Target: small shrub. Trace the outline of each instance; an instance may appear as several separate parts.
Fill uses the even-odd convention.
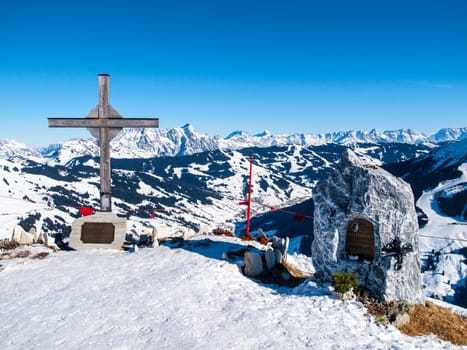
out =
[[[384,326],[389,324],[389,322],[387,318],[383,315],[379,315],[375,317],[375,323],[379,326]]]
[[[0,249],[7,250],[13,250],[19,247],[19,243],[15,242],[16,241],[11,241],[7,239],[2,239],[4,240],[0,240]]]
[[[353,288],[353,292],[357,295],[359,291],[358,282],[358,276],[351,271],[348,271],[348,272],[344,274],[343,272],[339,271],[331,277],[332,279],[332,284],[336,291],[340,293],[344,293],[348,291],[352,288]]]

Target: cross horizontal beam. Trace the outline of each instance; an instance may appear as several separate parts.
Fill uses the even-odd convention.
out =
[[[155,128],[159,127],[159,119],[157,118],[85,118],[48,118],[48,127],[74,127],[97,128]]]

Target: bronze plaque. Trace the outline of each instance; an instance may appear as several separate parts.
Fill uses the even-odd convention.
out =
[[[345,248],[347,255],[358,256],[363,259],[374,259],[375,253],[374,230],[373,224],[369,221],[361,218],[357,218],[350,221],[347,228],[346,243]]]
[[[112,223],[92,222],[87,222],[82,225],[81,230],[81,240],[83,243],[94,244],[111,244],[114,240],[115,227]]]

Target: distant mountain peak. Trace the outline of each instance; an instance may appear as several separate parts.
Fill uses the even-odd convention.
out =
[[[272,136],[272,133],[268,130],[267,129],[262,132],[255,135],[253,136],[257,137],[261,137]]]
[[[237,130],[230,133],[230,134],[225,137],[225,140],[234,139],[232,138],[241,137],[247,137],[250,135],[246,132],[241,130]]]
[[[181,127],[181,129],[193,131],[195,130],[193,126],[189,123],[187,123]]]

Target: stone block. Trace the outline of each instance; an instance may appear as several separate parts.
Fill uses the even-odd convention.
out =
[[[80,217],[72,223],[72,230],[69,241],[69,246],[74,249],[79,250],[98,248],[119,250],[122,246],[125,238],[127,227],[125,218],[120,218],[110,212],[97,212],[93,215]]]
[[[19,225],[16,225],[13,229],[11,240],[12,241],[18,243],[20,243],[19,242],[21,238],[21,232],[24,231]]]
[[[156,239],[163,240],[168,238],[171,237],[171,233],[169,227],[163,224],[159,224],[154,227]]]
[[[283,255],[281,251],[279,250],[274,250],[276,261],[277,264],[282,264],[283,262]]]
[[[273,249],[267,249],[265,252],[265,257],[266,267],[268,270],[272,270],[275,267],[276,263],[276,257],[275,253]]]
[[[263,266],[262,255],[258,253],[252,252],[245,252],[244,258],[245,262],[244,271],[245,275],[252,277],[256,276],[262,273],[264,269]]]
[[[21,245],[26,245],[33,244],[34,242],[34,237],[32,234],[25,232],[25,231],[21,226],[17,225],[16,225],[13,230],[12,238],[11,241],[13,241]]]
[[[46,240],[45,240],[43,232],[40,232],[36,242],[39,244],[45,244]]]
[[[37,240],[38,238],[38,235],[35,228],[33,227],[32,227],[29,232],[30,235],[32,235],[33,239],[34,244]]]
[[[202,224],[199,229],[198,234],[199,235],[208,235],[209,233],[209,226],[206,224]]]

